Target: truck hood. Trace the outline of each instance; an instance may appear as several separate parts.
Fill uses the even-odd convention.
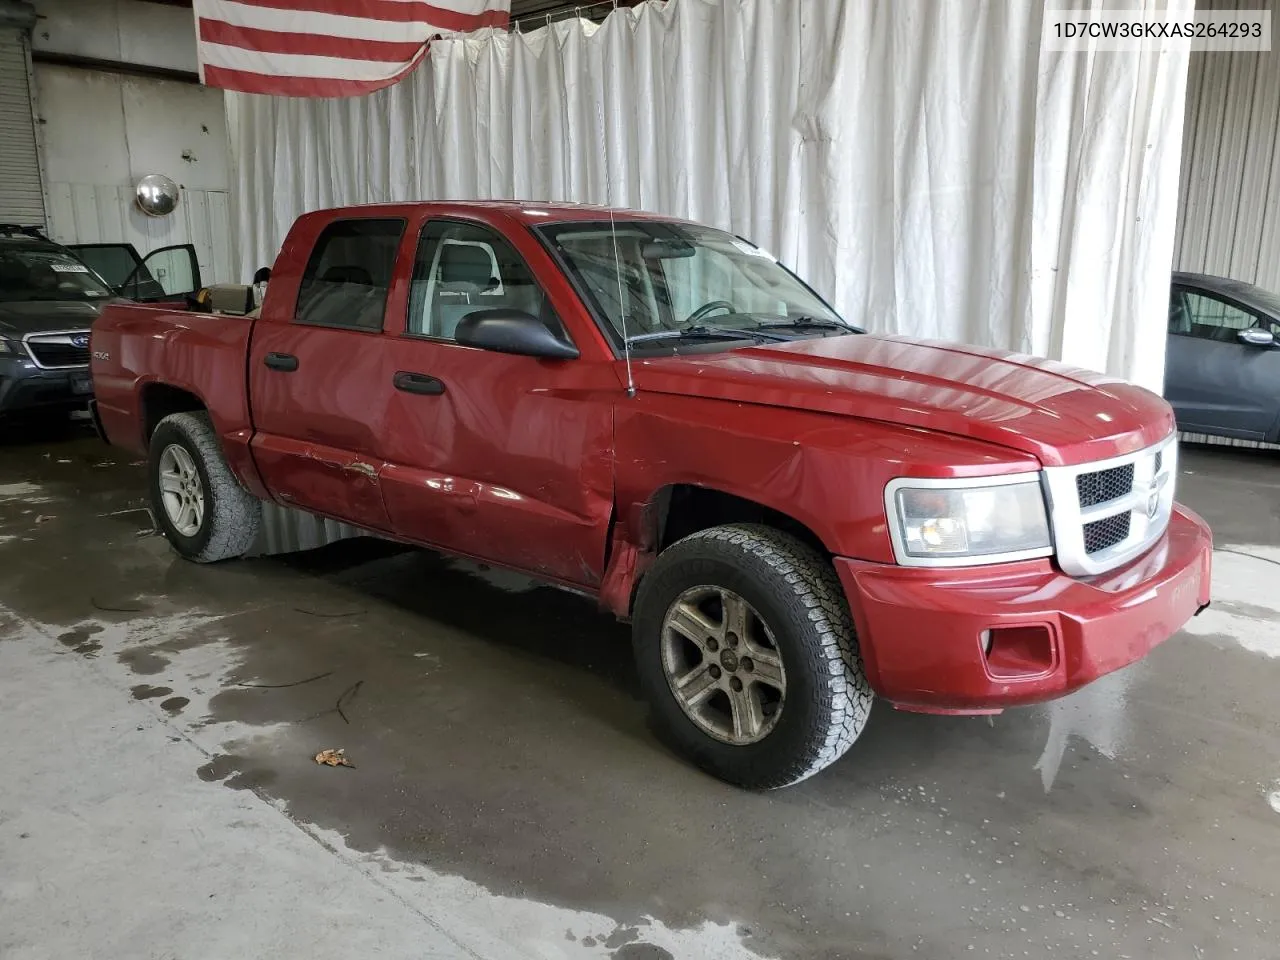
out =
[[[1030,356],[963,345],[876,335],[854,335],[762,345],[720,353],[633,360],[634,377],[638,390],[805,410],[893,423],[977,439],[1035,456],[1045,465],[1080,464],[1126,454],[1160,441],[1174,429],[1173,411],[1161,397],[1127,382]]]
[[[0,333],[19,337],[29,334],[56,331],[88,329],[109,300],[98,301],[54,300],[19,301],[12,302],[0,301]]]

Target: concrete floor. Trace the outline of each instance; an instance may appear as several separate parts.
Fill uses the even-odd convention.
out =
[[[1058,703],[989,719],[921,717],[878,708],[855,750],[831,770],[788,791],[755,796],[712,781],[667,753],[648,731],[629,662],[626,631],[581,599],[492,572],[372,541],[347,542],[308,555],[199,567],[178,560],[149,528],[141,465],[74,429],[0,439],[0,956],[7,958],[443,957],[500,958],[942,958],[946,957],[1280,958],[1280,698],[1280,457],[1212,448],[1184,450],[1180,497],[1211,520],[1219,543],[1214,608],[1139,664]],[[323,747],[344,747],[356,769],[319,768],[311,757]]]

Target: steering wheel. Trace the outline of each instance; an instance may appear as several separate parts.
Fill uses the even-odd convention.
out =
[[[694,310],[684,321],[684,325],[692,325],[717,310],[724,310],[731,314],[737,312],[734,304],[724,300],[714,300],[706,303]]]

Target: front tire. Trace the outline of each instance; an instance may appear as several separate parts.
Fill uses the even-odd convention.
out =
[[[153,516],[158,526],[175,550],[186,559],[206,563],[242,556],[255,541],[261,524],[261,503],[243,488],[229,467],[207,412],[191,412],[168,415],[157,426],[150,441],[149,480]]]
[[[660,733],[699,767],[730,783],[753,789],[778,788],[799,782],[833,763],[849,749],[865,727],[874,695],[868,685],[843,590],[829,562],[797,538],[764,525],[732,524],[699,531],[664,550],[640,585],[633,620],[633,643],[640,680]]]

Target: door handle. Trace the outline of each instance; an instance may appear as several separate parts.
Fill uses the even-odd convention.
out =
[[[268,352],[264,358],[264,363],[268,368],[285,372],[292,372],[297,370],[299,365],[298,358],[294,355],[272,352]]]
[[[393,378],[393,384],[396,389],[405,392],[426,395],[439,395],[445,393],[445,384],[437,378],[424,374],[401,371],[395,374]]]

